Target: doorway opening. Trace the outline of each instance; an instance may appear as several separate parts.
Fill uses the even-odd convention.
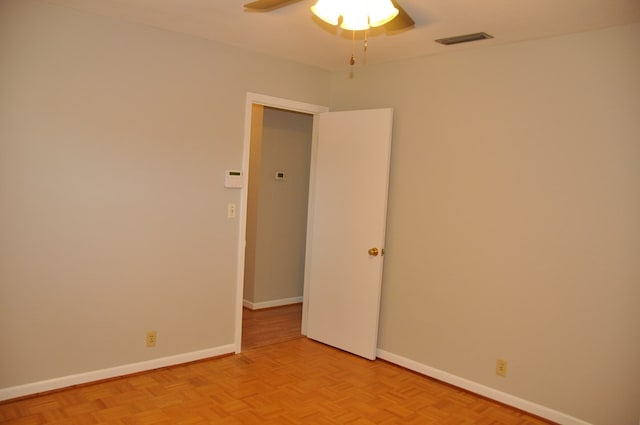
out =
[[[294,338],[301,337],[303,289],[304,278],[308,200],[313,122],[313,115],[254,104],[252,108],[248,187],[245,258],[243,292],[243,333],[242,344],[243,348],[253,348]]]
[[[328,111],[325,107],[249,93],[247,99],[243,169],[247,183],[242,195],[240,231],[238,285],[238,304],[236,318],[236,352],[304,335],[304,280],[309,182],[313,152],[314,114]]]

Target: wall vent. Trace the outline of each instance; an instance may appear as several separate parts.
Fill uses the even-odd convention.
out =
[[[469,42],[481,40],[490,39],[494,37],[484,32],[480,32],[478,33],[468,34],[444,38],[435,40],[437,42],[444,45],[451,45]]]

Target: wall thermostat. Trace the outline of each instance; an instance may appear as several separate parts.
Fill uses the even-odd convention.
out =
[[[285,180],[286,178],[286,173],[283,171],[277,171],[275,174],[275,180]]]
[[[238,170],[226,170],[225,173],[224,188],[243,188],[243,179],[242,172]]]

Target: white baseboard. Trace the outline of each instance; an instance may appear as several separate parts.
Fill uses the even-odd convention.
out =
[[[235,344],[231,344],[222,346],[176,355],[135,363],[82,373],[27,384],[6,388],[0,388],[0,401],[6,400],[63,388],[75,385],[88,383],[97,381],[126,375],[203,359],[228,354],[235,352]]]
[[[288,298],[254,303],[249,301],[245,299],[243,301],[243,306],[249,309],[254,310],[287,305],[299,303],[303,302],[303,297],[301,296],[299,297]]]
[[[449,373],[385,351],[377,348],[377,357],[408,369],[480,395],[555,422],[564,425],[591,425],[589,423],[555,410],[520,398]]]
[[[0,389],[0,401],[9,400],[15,398],[97,381],[179,364],[227,354],[235,353],[235,344],[228,344],[223,346],[130,364],[72,375],[6,388]],[[589,423],[555,410],[494,389],[486,386],[392,353],[378,349],[377,357],[419,373],[503,403],[563,425],[591,425]],[[302,297],[260,303],[250,303],[253,309],[265,308],[290,304],[302,301]]]

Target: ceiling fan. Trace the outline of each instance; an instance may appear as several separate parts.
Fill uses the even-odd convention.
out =
[[[398,4],[396,0],[391,0],[391,2],[398,11],[397,16],[390,21],[381,26],[388,33],[393,33],[403,31],[411,28],[415,25],[414,21],[402,7]],[[246,10],[260,12],[266,12],[283,7],[301,0],[257,0],[244,5]]]

